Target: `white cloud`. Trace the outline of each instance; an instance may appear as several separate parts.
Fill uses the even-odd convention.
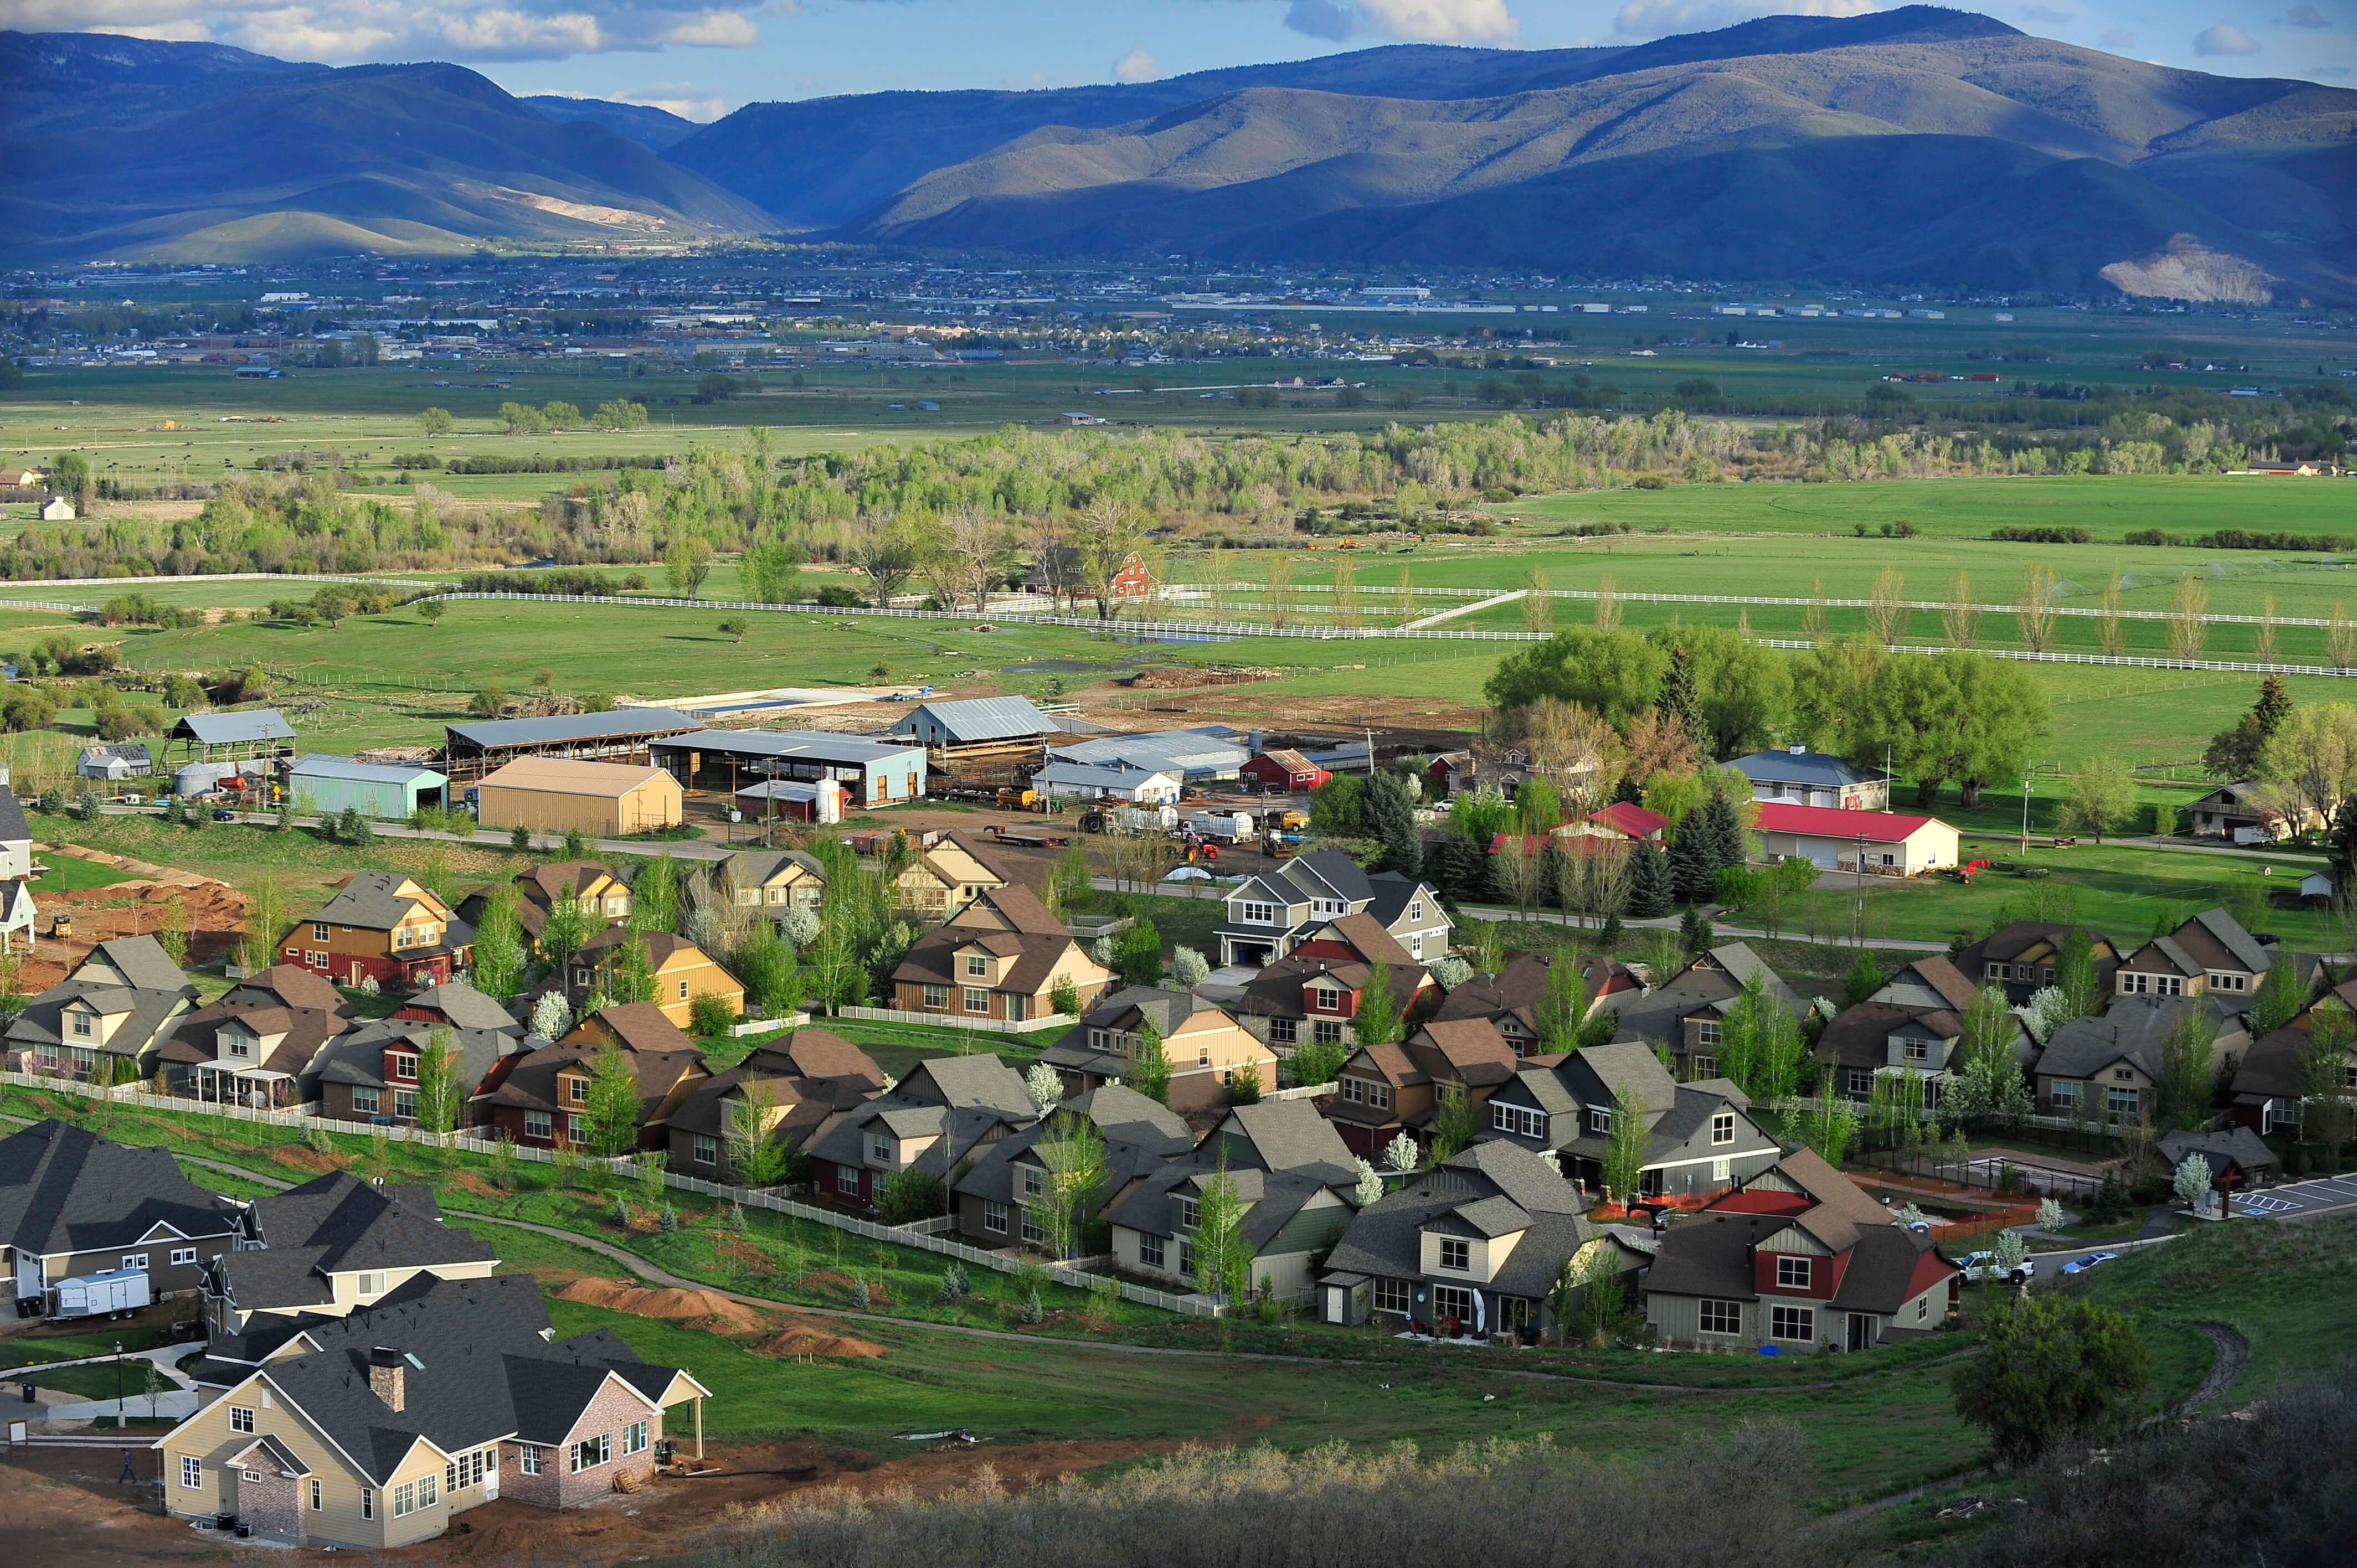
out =
[[[750,20],[738,12],[716,8],[674,27],[664,36],[663,42],[685,46],[726,48],[748,48],[758,42],[758,31]]]
[[[1875,0],[1628,0],[1615,16],[1614,34],[1624,39],[1648,40],[1672,35],[1716,30],[1775,14],[1843,17],[1870,14],[1882,8]]]
[[[2319,30],[2329,28],[2331,25],[2319,12],[2314,5],[2298,5],[2291,7],[2278,19],[2281,23],[2297,28]]]
[[[2252,55],[2257,52],[2257,46],[2246,34],[2230,24],[2221,23],[2197,35],[2193,42],[2195,53],[2208,57]]]
[[[0,26],[35,30],[105,31],[156,38],[227,42],[282,58],[331,62],[446,59],[465,61],[554,59],[592,53],[659,50],[670,46],[748,48],[759,41],[752,16],[790,6],[793,0],[505,0],[488,5],[459,0],[0,0]]]
[[[1519,23],[1504,0],[1290,0],[1285,19],[1287,27],[1311,37],[1335,41],[1367,36],[1420,41],[1512,46],[1519,42]]]
[[[1143,47],[1135,47],[1114,62],[1110,71],[1114,81],[1124,83],[1135,83],[1155,81],[1161,74],[1159,66],[1153,56]]]

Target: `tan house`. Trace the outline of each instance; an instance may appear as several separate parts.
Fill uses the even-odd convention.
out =
[[[36,995],[5,1027],[6,1062],[10,1068],[53,1076],[121,1082],[126,1068],[143,1078],[155,1071],[155,1054],[196,1000],[197,989],[153,936],[142,936],[102,941],[58,983]]]
[[[606,837],[629,835],[677,826],[683,818],[683,796],[680,786],[669,772],[658,768],[533,757],[509,761],[477,786],[478,819],[486,828],[524,828],[554,833],[574,831]]]
[[[550,913],[560,905],[571,904],[581,911],[587,929],[594,932],[600,925],[628,919],[632,908],[632,889],[612,868],[592,860],[540,864],[512,878],[518,896],[517,920],[536,952]],[[471,924],[479,924],[487,899],[480,892],[461,902],[458,914]]]
[[[1083,1010],[1092,1005],[1112,980],[1111,972],[1095,962],[1028,888],[1008,885],[987,890],[914,943],[892,976],[894,1005],[901,1010],[959,1018],[983,1018],[1018,1022],[1053,1015],[1053,995],[1059,984],[1071,983]]]
[[[1339,1070],[1334,1092],[1319,1098],[1318,1105],[1355,1155],[1375,1162],[1394,1138],[1405,1133],[1420,1145],[1429,1145],[1445,1105],[1462,1100],[1475,1115],[1464,1124],[1469,1131],[1480,1125],[1480,1110],[1498,1088],[1512,1079],[1521,1063],[1513,1047],[1491,1018],[1476,1016],[1426,1023],[1404,1042],[1358,1047]]]
[[[635,940],[643,946],[655,984],[654,1004],[672,1023],[683,1029],[689,1027],[694,998],[706,995],[717,996],[736,1016],[743,1013],[745,993],[742,984],[698,945],[670,932],[635,933],[618,924],[597,934],[570,962],[567,985],[576,1004],[599,988],[610,992],[627,946]]]
[[[446,1279],[488,1277],[498,1262],[494,1251],[469,1232],[443,1223],[431,1185],[379,1186],[340,1170],[253,1200],[239,1216],[235,1247],[209,1264],[205,1283],[211,1328],[218,1335],[242,1334],[262,1317],[280,1320],[343,1317],[398,1290],[421,1273]]]
[[[899,908],[934,922],[945,919],[983,894],[1006,886],[1008,881],[953,838],[944,837],[921,854],[895,881],[895,897]]]
[[[653,1004],[611,1005],[582,1020],[563,1042],[500,1058],[485,1087],[469,1100],[470,1120],[532,1147],[589,1147],[590,1088],[596,1063],[608,1042],[620,1047],[633,1070],[638,1101],[636,1147],[663,1147],[668,1141],[667,1118],[709,1074],[697,1047]]]
[[[1149,1024],[1158,1036],[1170,1075],[1163,1104],[1180,1112],[1208,1110],[1229,1103],[1238,1082],[1256,1084],[1263,1092],[1276,1088],[1276,1054],[1223,1010],[1183,990],[1133,986],[1108,993],[1040,1059],[1057,1070],[1069,1098],[1134,1079],[1141,1038]]]
[[[815,856],[803,850],[741,851],[730,855],[715,873],[715,889],[739,910],[748,914],[757,911],[776,922],[790,909],[800,908],[816,913],[823,900],[825,885],[824,868]]]
[[[417,880],[400,873],[360,872],[337,884],[337,897],[289,929],[281,940],[281,958],[342,985],[360,987],[371,980],[383,990],[407,992],[443,983],[470,961],[474,931],[434,892]]]
[[[648,1476],[672,1409],[694,1403],[694,1449],[700,1455],[704,1386],[683,1370],[644,1363],[608,1330],[552,1341],[546,1306],[531,1275],[457,1280],[421,1277],[342,1318],[314,1320],[274,1336],[216,1341],[198,1375],[218,1395],[151,1446],[160,1456],[163,1507],[174,1517],[209,1519],[228,1514],[257,1538],[374,1552],[440,1536],[457,1515],[500,1497],[553,1509],[587,1504]]]
[[[2158,1088],[2169,1039],[2188,1012],[2208,1007],[2214,1016],[2221,1010],[2212,1003],[2190,998],[2134,995],[2115,997],[2104,1014],[2067,1023],[2053,1033],[2035,1063],[2037,1113],[2101,1122],[2136,1122],[2151,1119],[2158,1108]],[[2241,1061],[2250,1051],[2251,1042],[2239,1013],[2218,1022],[2212,1049],[2217,1058]]]
[[[2153,939],[2121,961],[2113,977],[2117,996],[2213,997],[2239,1011],[2246,1007],[2279,955],[2276,944],[2260,942],[2222,908],[2211,908],[2191,917],[2163,936]]]
[[[698,1080],[665,1120],[670,1169],[711,1179],[737,1182],[737,1150],[753,1133],[757,1121],[763,1139],[789,1152],[796,1151],[829,1118],[884,1091],[887,1077],[872,1058],[856,1045],[827,1030],[806,1027],[759,1047],[737,1066]]]

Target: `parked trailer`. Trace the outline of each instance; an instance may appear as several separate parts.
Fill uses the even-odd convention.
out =
[[[1239,812],[1199,812],[1185,817],[1183,826],[1186,832],[1198,836],[1233,844],[1253,837],[1256,829],[1251,815]]]
[[[124,1268],[61,1280],[54,1288],[50,1316],[61,1318],[79,1318],[127,1314],[150,1305],[151,1295],[147,1272],[138,1268]]]

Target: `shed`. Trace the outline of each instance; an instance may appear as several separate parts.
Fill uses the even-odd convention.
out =
[[[43,521],[75,521],[78,515],[74,503],[61,496],[51,498],[41,509],[40,515]]]
[[[927,746],[1001,746],[1039,741],[1060,731],[1053,719],[1023,696],[1001,696],[923,703],[893,725],[884,733]]]
[[[403,820],[414,814],[421,803],[441,805],[447,781],[443,774],[418,765],[362,763],[330,755],[308,754],[296,759],[285,771],[287,794],[320,814],[334,814],[351,807],[369,817]]]
[[[77,766],[78,777],[114,781],[145,776],[153,771],[153,757],[145,743],[117,743],[87,747],[81,753]]]
[[[1135,805],[1166,805],[1177,802],[1180,793],[1180,783],[1170,772],[1114,766],[1097,767],[1060,761],[1049,763],[1038,772],[1033,782],[1044,794],[1054,798],[1090,799],[1113,798]]]
[[[185,714],[167,734],[165,740],[184,742],[202,759],[210,759],[216,750],[227,750],[240,757],[271,754],[280,748],[278,744],[296,739],[295,728],[275,707]]]
[[[921,799],[927,785],[927,759],[922,746],[866,736],[808,730],[700,730],[651,742],[650,757],[689,788],[740,789],[746,784],[767,779],[804,782],[830,779],[841,785],[856,807],[871,807]]]
[[[2330,873],[2324,871],[2314,871],[2303,876],[2298,886],[2298,896],[2302,900],[2316,899],[2330,900],[2335,891],[2334,880]]]
[[[1769,858],[1799,857],[1827,870],[1862,870],[1869,875],[1910,875],[1958,864],[1959,835],[1956,829],[1935,817],[1762,801],[1758,807],[1757,831]]]
[[[527,757],[637,760],[646,757],[651,741],[703,728],[698,720],[670,708],[631,707],[608,712],[473,722],[447,725],[443,771],[455,780],[476,778],[517,758]]]
[[[554,832],[577,831],[604,836],[625,835],[675,826],[682,821],[683,793],[675,779],[660,768],[544,757],[522,757],[505,764],[477,786],[479,818],[484,826]]]
[[[830,824],[841,822],[844,792],[843,786],[832,779],[811,781],[765,780],[754,786],[735,791],[733,798],[740,810],[752,819],[762,820],[772,817],[816,824]]]
[[[1266,789],[1305,792],[1315,789],[1333,777],[1329,770],[1312,762],[1297,749],[1278,748],[1263,752],[1240,767],[1240,776],[1255,781]]]

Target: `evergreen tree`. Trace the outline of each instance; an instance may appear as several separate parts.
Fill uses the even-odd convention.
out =
[[[1674,832],[1666,858],[1673,894],[1681,902],[1695,906],[1709,901],[1716,897],[1719,866],[1717,838],[1705,811],[1690,811]]]
[[[1715,870],[1743,866],[1748,859],[1741,821],[1734,802],[1725,791],[1714,789],[1701,809],[1707,833],[1706,845],[1715,861]]]
[[[1423,842],[1415,820],[1413,801],[1403,780],[1397,775],[1386,772],[1374,775],[1368,782],[1363,801],[1367,833],[1383,843],[1383,854],[1380,869],[1412,876],[1421,875],[1424,858]]]
[[[637,1144],[640,1099],[636,1072],[630,1057],[617,1045],[608,1041],[592,1063],[583,1121],[590,1148],[600,1156],[611,1157],[630,1152]]]
[[[1361,1047],[1395,1044],[1401,1034],[1400,1010],[1393,991],[1388,966],[1380,960],[1371,965],[1360,993],[1361,998],[1353,1020],[1354,1033]]]
[[[1665,721],[1674,721],[1684,728],[1697,755],[1709,756],[1709,734],[1703,721],[1699,693],[1693,660],[1683,642],[1673,644],[1653,706]]]
[[[1650,918],[1668,914],[1675,897],[1670,864],[1662,847],[1649,841],[1641,841],[1631,846],[1630,864],[1630,885],[1627,905],[1628,913],[1634,918]]]
[[[1148,1018],[1141,1023],[1132,1051],[1132,1066],[1128,1074],[1128,1087],[1148,1099],[1161,1103],[1167,1101],[1171,1075],[1171,1066],[1166,1051],[1161,1030]]]

